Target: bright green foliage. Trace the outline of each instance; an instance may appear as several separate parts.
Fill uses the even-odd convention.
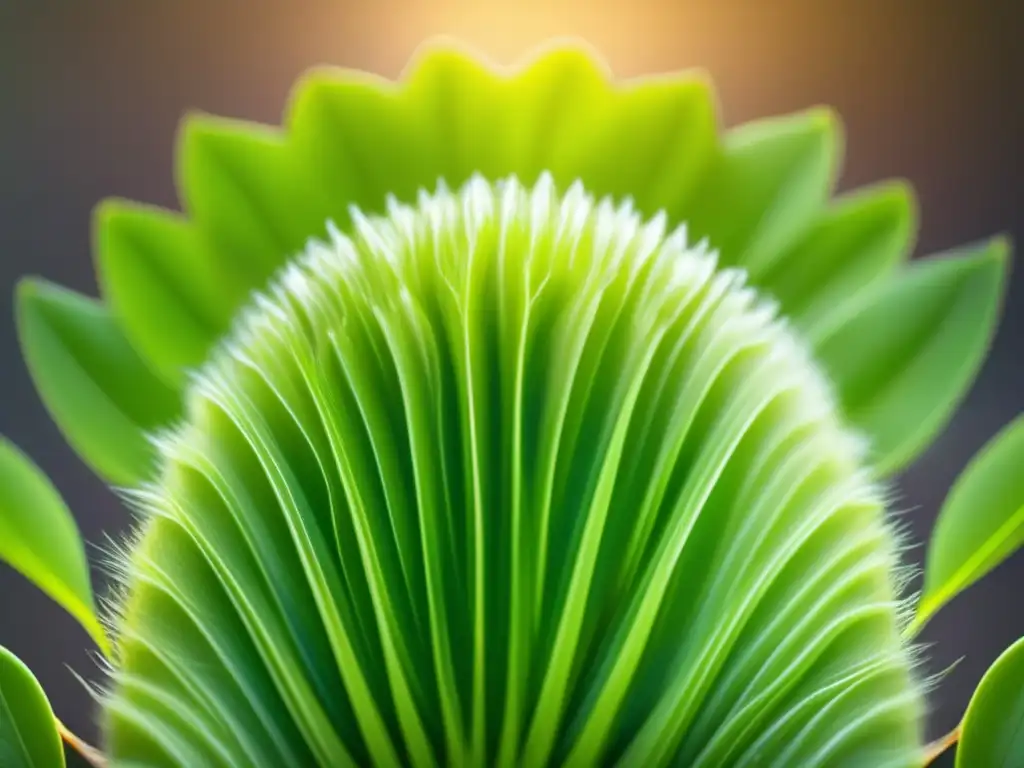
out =
[[[247,296],[251,281],[239,277],[214,257],[215,251],[205,241],[201,230],[179,215],[122,200],[107,200],[97,208],[95,216],[95,249],[99,279],[105,295],[131,335],[131,341],[171,386],[181,386],[183,371],[205,356],[212,343],[227,331],[237,303]]]
[[[146,475],[151,467],[153,452],[145,433],[172,422],[179,411],[179,398],[153,375],[124,336],[103,304],[40,280],[22,280],[17,290],[17,318],[19,335],[27,364],[41,396],[70,443],[102,476],[117,484],[132,484]]]
[[[107,641],[96,614],[85,551],[75,522],[60,496],[44,474],[20,450],[0,436],[0,561],[5,561],[28,578],[78,620],[105,652],[108,648]]]
[[[983,577],[1020,547],[1024,540],[1024,415],[1003,429],[975,458],[953,488],[939,516],[929,547],[924,587],[915,622],[923,624],[951,599]]]
[[[161,441],[161,477],[133,494],[148,523],[127,559],[119,661],[105,709],[108,747],[116,760],[158,766],[339,765],[593,765],[612,758],[629,765],[914,766],[920,761],[922,702],[899,617],[896,547],[877,491],[860,465],[861,442],[844,431],[826,383],[804,350],[736,271],[717,269],[715,257],[666,231],[663,217],[646,224],[626,206],[594,203],[578,185],[560,199],[551,178],[533,188],[474,179],[460,192],[422,196],[415,209],[392,204],[385,219],[355,218],[355,234],[310,247],[243,316],[188,392],[187,423]]]
[[[871,287],[892,274],[909,254],[916,232],[916,216],[911,189],[905,183],[889,182],[844,195],[836,199],[817,221],[789,248],[780,253],[772,265],[757,274],[759,282],[771,285],[772,293],[786,309],[786,313],[802,331],[810,331],[847,299]]]
[[[201,365],[236,311],[313,237],[324,238],[328,219],[347,232],[353,204],[369,215],[382,213],[388,194],[407,204],[442,179],[455,189],[477,172],[491,181],[513,175],[528,185],[548,171],[562,193],[577,179],[596,197],[631,198],[639,212],[650,217],[664,210],[669,226],[687,224],[694,242],[706,236],[725,264],[745,267],[752,283],[780,299],[784,313],[804,329],[844,317],[909,254],[914,228],[912,199],[906,186],[891,184],[829,204],[842,156],[837,116],[824,109],[750,123],[718,135],[711,84],[699,72],[616,83],[593,52],[573,45],[551,48],[511,71],[502,71],[452,46],[425,48],[398,84],[346,69],[314,71],[296,86],[282,130],[194,114],[183,122],[178,149],[178,180],[186,217],[118,201],[102,204],[96,218],[95,253],[103,291],[118,321],[110,333],[122,334],[161,378],[179,392],[187,371]],[[139,419],[131,396],[147,373],[130,374],[129,394],[106,387],[101,411],[112,411],[110,438],[88,427],[96,398],[60,384],[65,378],[62,357],[38,351],[35,340],[25,337],[25,353],[49,409],[80,454],[107,479],[119,483],[144,477],[147,454],[137,430],[157,426],[148,418]],[[964,363],[940,390],[928,392],[925,420],[906,435],[895,434],[881,414],[865,414],[865,398],[919,414],[919,391],[882,382],[883,392],[857,390],[855,401],[844,400],[852,385],[838,380],[846,410],[876,443],[874,458],[884,470],[903,467],[939,432],[971,382],[976,366]],[[900,371],[907,361],[891,357],[882,337],[861,340],[862,348]],[[935,304],[929,323],[956,324],[958,305]],[[994,317],[995,303],[979,309],[983,318]],[[974,363],[984,344],[974,344],[968,356]],[[103,387],[102,375],[85,388]]]
[[[829,111],[819,109],[782,118],[770,119],[742,126],[726,136],[724,145],[683,219],[693,236],[708,238],[727,263],[741,265],[756,277],[774,264],[781,254],[814,220],[831,192],[837,172],[838,152],[837,120]]]
[[[962,733],[956,759],[956,768],[1016,768],[1024,763],[1024,638],[1005,651],[984,676],[970,703],[962,727]]]
[[[72,446],[101,477],[130,491],[146,522],[118,560],[125,587],[110,688],[104,699],[105,744],[114,766],[488,765],[919,766],[923,706],[906,635],[1020,544],[1020,422],[974,463],[951,496],[932,543],[924,598],[913,626],[903,627],[897,548],[873,479],[904,467],[939,434],[975,378],[994,330],[1008,264],[1003,240],[908,264],[917,225],[912,191],[892,181],[830,199],[842,164],[839,120],[824,108],[718,131],[712,87],[699,72],[617,83],[588,49],[560,45],[507,72],[449,46],[428,47],[396,84],[353,71],[317,70],[296,86],[281,130],[194,114],[183,122],[176,159],[183,215],[117,199],[97,207],[93,250],[105,304],[33,279],[19,285],[17,319],[24,356],[44,402]],[[55,490],[16,449],[0,443],[0,553],[72,612],[103,645],[77,532]],[[1001,718],[983,714],[1020,665],[1001,660],[971,709],[960,764],[986,765],[1019,711],[1000,693]],[[0,749],[16,743],[7,717]],[[32,680],[28,701],[45,701]]]
[[[872,438],[873,460],[881,471],[896,471],[930,442],[946,423],[983,362],[995,327],[1006,273],[1007,253],[1005,241],[997,240],[953,255],[915,262],[890,280],[865,293],[831,324],[826,320],[808,331],[817,355],[835,381],[848,418]]]
[[[22,662],[6,649],[0,646],[0,764],[6,768],[63,768],[65,761],[62,743],[50,705],[38,682]]]

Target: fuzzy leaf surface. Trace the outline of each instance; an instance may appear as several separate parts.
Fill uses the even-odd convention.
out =
[[[532,185],[474,177],[456,192],[442,188],[410,205],[391,203],[384,218],[353,214],[351,232],[313,245],[256,299],[189,389],[185,424],[160,442],[162,474],[133,497],[146,529],[127,559],[120,653],[106,706],[106,742],[116,760],[179,768],[195,765],[566,765],[723,766],[764,762],[801,767],[911,765],[920,757],[923,701],[900,630],[896,545],[878,491],[862,467],[863,443],[846,430],[823,375],[808,351],[736,270],[720,269],[715,254],[667,230],[667,216],[644,219],[630,204],[592,198],[579,183],[562,194],[553,175]]]

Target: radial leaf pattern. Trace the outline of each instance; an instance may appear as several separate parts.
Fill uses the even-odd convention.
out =
[[[313,244],[251,303],[188,389],[186,423],[159,439],[160,477],[130,495],[146,519],[138,540],[121,563],[126,586],[116,670],[105,700],[107,745],[116,764],[162,766],[436,765],[827,766],[914,766],[920,761],[922,702],[911,651],[902,644],[896,545],[879,493],[862,466],[862,442],[844,427],[827,382],[771,304],[661,215],[649,220],[625,203],[597,202],[577,183],[561,194],[556,178],[544,176],[533,186],[475,178],[457,192],[421,193],[412,207],[391,199],[381,218],[350,212],[351,233]]]
[[[804,328],[849,317],[867,289],[900,273],[899,262],[909,254],[914,226],[911,194],[906,187],[886,187],[832,206],[828,203],[841,167],[841,127],[836,115],[824,108],[760,120],[722,132],[717,125],[713,88],[702,72],[683,72],[661,77],[616,81],[596,53],[578,43],[551,46],[511,68],[501,68],[449,42],[426,45],[396,83],[352,70],[318,69],[304,77],[293,92],[281,129],[192,113],[183,122],[177,149],[177,180],[185,216],[113,200],[101,205],[96,218],[95,256],[118,344],[131,344],[149,367],[178,392],[216,344],[233,314],[312,238],[325,238],[328,219],[348,233],[350,206],[379,215],[389,194],[406,204],[441,179],[456,189],[476,173],[491,181],[513,175],[528,185],[549,172],[561,194],[577,179],[596,197],[631,198],[642,215],[666,214],[669,227],[687,224],[695,240],[707,236],[724,264],[746,268],[751,284],[776,297],[783,312]],[[148,465],[128,443],[142,441],[140,431],[167,423],[130,425],[114,456],[106,441],[86,434],[90,417],[75,390],[64,386],[65,366],[58,357],[37,352],[38,340],[23,338],[32,373],[51,413],[79,452],[105,479],[120,484],[146,479]],[[974,378],[969,366],[943,389],[929,391],[922,406],[929,427],[898,446],[883,433],[876,456],[886,471],[901,468],[939,432]],[[977,326],[969,355],[982,356],[992,328]],[[916,403],[918,392],[890,392],[887,399],[897,407]],[[130,395],[96,407],[131,412]],[[879,420],[867,416],[856,425],[875,438]],[[860,404],[846,402],[839,386],[841,404],[850,417]],[[85,389],[104,388],[102,377],[81,382]],[[940,351],[949,360],[962,350]]]

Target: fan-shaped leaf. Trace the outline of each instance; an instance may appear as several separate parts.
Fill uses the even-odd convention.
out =
[[[105,296],[121,320],[132,342],[162,376],[175,386],[180,384],[183,370],[200,364],[212,344],[228,327],[233,309],[244,299],[250,286],[223,264],[195,226],[178,215],[152,207],[121,200],[107,200],[97,208],[95,216],[95,251],[98,271]]]
[[[830,193],[837,175],[840,151],[839,121],[831,111],[820,108],[793,115],[762,120],[738,127],[726,134],[724,147],[684,217],[692,237],[707,237],[726,263],[743,265],[755,280],[809,226]]]
[[[4,560],[35,584],[79,621],[106,654],[108,649],[105,635],[96,615],[86,556],[76,523],[56,490],[42,471],[24,453],[0,436],[0,560]]]
[[[956,760],[957,768],[1016,768],[1024,764],[1024,638],[1007,649],[986,673],[974,694],[964,719]]]
[[[127,643],[105,698],[106,744],[114,760],[172,766],[272,763],[276,765],[682,765],[704,768],[771,762],[780,766],[909,765],[919,756],[922,699],[893,598],[894,544],[878,491],[861,470],[861,443],[846,431],[819,370],[800,342],[734,271],[717,271],[714,258],[628,208],[599,203],[576,185],[561,197],[551,176],[532,186],[482,180],[391,207],[387,220],[358,216],[350,233],[312,247],[232,330],[231,343],[215,351],[188,390],[188,423],[160,443],[163,473],[135,497],[150,525],[125,564],[131,591],[119,616]]]
[[[921,625],[951,599],[980,579],[1024,544],[1024,415],[999,432],[971,462],[950,493],[940,513],[929,547],[924,587],[918,611],[917,624]]]
[[[847,416],[872,439],[876,465],[881,472],[897,471],[923,449],[942,429],[971,384],[983,360],[996,323],[1007,263],[1007,243],[999,239],[953,254],[915,262],[901,274],[865,294],[810,330],[819,357],[834,379]]]
[[[40,280],[26,279],[19,284],[17,292],[17,321],[22,350],[39,393],[59,427],[80,456],[108,481],[121,484],[132,484],[149,472],[152,450],[144,432],[166,425],[179,415],[179,396],[153,375],[126,339],[106,308],[100,302]]]
[[[39,683],[25,665],[6,649],[0,646],[0,764],[7,768],[63,768],[65,761],[63,748],[51,707]]]
[[[757,281],[779,300],[788,316],[800,327],[809,329],[837,306],[891,273],[910,253],[916,230],[916,213],[912,189],[903,182],[891,182],[849,194],[835,201],[800,240],[785,252]]]

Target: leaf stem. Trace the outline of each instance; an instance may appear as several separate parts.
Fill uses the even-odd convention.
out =
[[[94,768],[106,768],[107,762],[106,758],[99,750],[83,741],[73,733],[57,718],[56,723],[58,731],[63,741],[89,763]]]
[[[961,733],[961,725],[956,725],[958,726],[942,737],[934,741],[927,746],[923,763],[924,768],[932,764],[936,759],[959,741]]]

